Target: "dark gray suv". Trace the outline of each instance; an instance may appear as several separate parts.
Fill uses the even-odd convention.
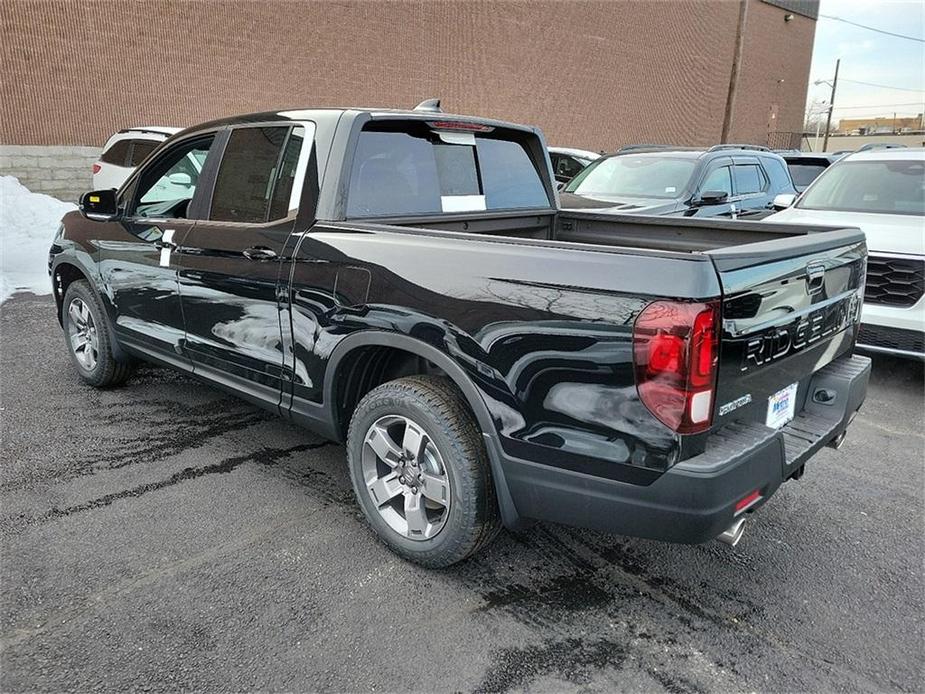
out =
[[[718,145],[705,150],[699,150],[660,146],[631,146],[593,162],[566,185],[559,197],[563,209],[595,209],[603,213],[716,217],[756,219],[771,213],[774,197],[783,193],[796,193],[787,165],[782,157],[763,147],[748,145]]]

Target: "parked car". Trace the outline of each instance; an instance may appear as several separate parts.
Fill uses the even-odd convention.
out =
[[[866,251],[860,231],[709,220],[636,217],[629,221],[558,209],[543,137],[534,127],[444,113],[432,104],[411,111],[314,109],[256,114],[205,123],[179,133],[140,166],[121,189],[87,192],[77,212],[66,215],[49,253],[54,296],[72,363],[83,380],[96,387],[115,386],[130,377],[134,359],[155,361],[214,384],[333,440],[346,442],[347,463],[359,504],[376,534],[398,554],[427,566],[444,566],[463,559],[490,541],[498,528],[545,520],[676,542],[738,541],[747,515],[765,503],[785,480],[801,477],[809,458],[825,444],[837,445],[865,396],[870,360],[853,355]],[[204,154],[206,174],[174,200],[151,194],[192,153]]]
[[[698,217],[753,217],[770,212],[775,195],[796,192],[784,160],[766,148],[746,145],[718,145],[705,150],[674,148],[664,146],[632,147],[596,160],[566,185],[560,197],[560,205],[566,209],[594,209],[601,213],[660,215],[678,215]]]
[[[549,147],[548,150],[555,178],[558,183],[567,183],[586,166],[600,157],[599,153],[579,149],[556,147]]]
[[[925,357],[925,199],[925,148],[884,148],[849,154],[833,165],[817,178],[791,207],[792,198],[784,197],[777,202],[784,210],[767,219],[777,222],[817,225],[821,224],[858,226],[865,232],[870,253],[867,268],[867,278],[859,347],[872,351],[918,358]]]
[[[161,143],[174,134],[180,131],[180,128],[160,126],[145,126],[123,129],[111,136],[103,147],[99,160],[92,165],[94,189],[119,188],[138,165]]]
[[[832,153],[822,153],[793,151],[794,152],[779,152],[786,162],[795,188],[798,193],[804,191],[815,178],[819,176],[823,171],[843,155]]]

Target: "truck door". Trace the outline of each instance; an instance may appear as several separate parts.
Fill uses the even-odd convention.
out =
[[[279,124],[234,127],[227,132],[205,218],[187,235],[177,252],[181,302],[186,332],[185,349],[193,363],[195,373],[235,388],[244,396],[261,405],[278,406],[282,384],[283,352],[280,313],[277,297],[284,250],[295,225],[298,195],[304,175],[303,146],[312,139],[306,137],[307,125]]]
[[[179,142],[167,148],[146,165],[121,193],[126,212],[120,221],[103,224],[98,238],[100,271],[103,285],[112,301],[115,330],[121,341],[180,366],[190,367],[190,361],[181,355],[184,332],[178,288],[175,249],[193,227],[204,191],[200,183],[199,171],[189,165],[191,156],[204,163],[212,150],[216,135],[208,134]]]

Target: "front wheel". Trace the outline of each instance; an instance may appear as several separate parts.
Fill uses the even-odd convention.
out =
[[[356,496],[370,525],[382,541],[402,557],[428,567],[445,567],[465,559],[490,542],[499,530],[499,515],[489,464],[480,433],[469,408],[458,392],[447,379],[433,376],[413,376],[389,382],[374,389],[361,400],[352,417],[347,438],[348,463]]]
[[[70,356],[82,380],[90,385],[101,388],[115,386],[124,382],[131,375],[132,365],[114,360],[112,347],[104,310],[96,294],[85,280],[72,282],[68,287],[63,303],[62,323]]]

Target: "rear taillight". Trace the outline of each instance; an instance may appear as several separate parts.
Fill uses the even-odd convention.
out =
[[[92,173],[95,174],[99,173],[101,169],[101,165],[98,163],[94,163],[92,166]]]
[[[637,388],[641,401],[663,423],[678,433],[689,434],[707,430],[711,424],[718,357],[719,323],[719,302],[701,303],[657,301],[648,305],[636,318],[633,334],[635,367]]]

